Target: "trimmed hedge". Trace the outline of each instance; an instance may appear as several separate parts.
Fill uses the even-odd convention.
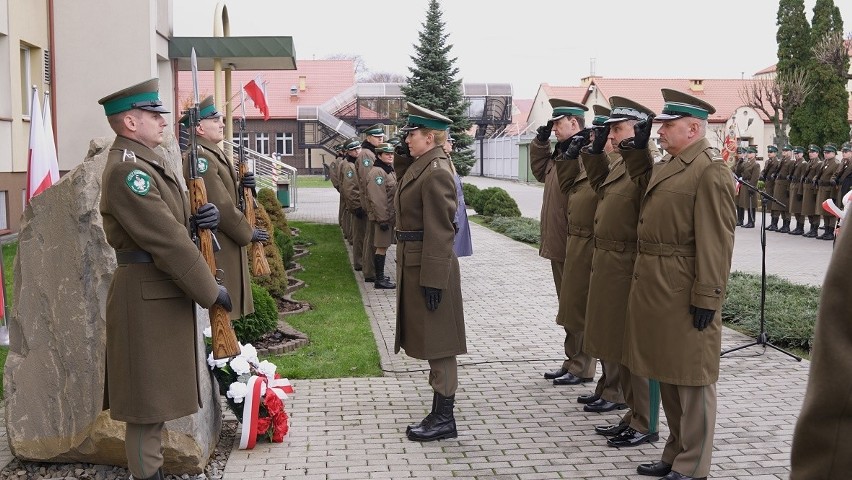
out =
[[[277,328],[278,318],[277,304],[267,290],[253,283],[252,282],[251,287],[253,297],[255,313],[244,316],[240,320],[233,322],[234,329],[238,339],[243,344],[250,343],[258,339],[265,334],[273,331]]]
[[[274,233],[274,241],[281,255],[283,265],[287,268],[289,267],[293,259],[294,253],[294,244],[293,237],[284,233],[281,229],[276,227]]]
[[[462,182],[462,190],[466,206],[472,206],[479,194],[480,190],[476,185],[468,184]]]
[[[517,204],[513,198],[504,189],[497,189],[484,204],[482,214],[489,216],[516,217],[520,217],[521,213]]]
[[[264,251],[271,271],[270,275],[263,277],[256,276],[253,270],[253,262],[249,261],[249,266],[251,273],[253,282],[266,289],[270,294],[279,298],[286,294],[286,290],[288,286],[288,280],[286,271],[279,248],[274,241],[264,243]],[[274,235],[275,228],[263,204],[259,202],[256,211],[257,227],[264,229]]]
[[[535,219],[524,217],[498,217],[491,218],[487,223],[490,228],[511,238],[525,243],[536,244],[540,244],[540,222]]]
[[[274,191],[268,188],[263,188],[258,192],[257,199],[258,203],[262,204],[275,228],[280,229],[285,235],[290,236],[290,229],[287,222],[285,213],[283,208],[278,200]]]
[[[489,187],[479,191],[471,202],[468,202],[468,205],[471,205],[477,213],[483,215],[484,213],[484,208],[486,203],[493,195],[499,191],[506,191],[498,187]],[[466,200],[467,203],[467,197]]]
[[[795,284],[774,275],[767,275],[764,320],[769,341],[783,348],[800,348],[806,350],[811,348],[821,289],[813,286]],[[741,272],[732,272],[728,282],[726,299],[722,309],[723,322],[742,332],[754,337],[760,333],[760,302],[761,276],[757,274],[749,274]]]

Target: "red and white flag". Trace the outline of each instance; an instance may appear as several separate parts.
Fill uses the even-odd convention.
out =
[[[721,154],[726,164],[730,165],[733,161],[729,161],[730,156],[736,153],[736,136],[733,124],[728,128],[728,131],[723,142],[722,150]]]
[[[52,125],[47,126],[38,98],[37,90],[33,88],[31,107],[30,132],[28,155],[27,180],[27,187],[26,196],[27,204],[35,196],[47,189],[59,179],[57,157],[53,136]],[[49,106],[45,112],[50,115]]]
[[[255,107],[259,109],[264,116],[264,120],[268,120],[270,118],[269,109],[263,85],[259,75],[245,85],[244,89],[255,105]]]

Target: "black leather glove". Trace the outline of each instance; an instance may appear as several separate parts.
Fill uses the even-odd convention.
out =
[[[538,127],[537,132],[536,138],[541,142],[547,142],[551,134],[552,129],[553,125],[553,121],[549,120],[545,125]]]
[[[837,186],[837,182],[836,179],[832,178],[829,180],[832,187]]]
[[[593,129],[595,137],[588,151],[592,154],[600,154],[604,152],[605,145],[607,143],[611,125],[608,124],[601,127],[594,127]]]
[[[358,207],[354,212],[355,216],[360,219],[365,217],[366,213],[364,209],[360,207]]]
[[[230,296],[227,290],[224,286],[220,285],[218,286],[219,292],[215,301],[214,304],[218,304],[222,306],[226,311],[231,312],[232,310],[232,304]]]
[[[394,149],[396,154],[402,156],[410,156],[410,151],[408,146],[406,142],[406,138],[408,134],[407,130],[400,133],[400,141],[398,145]]]
[[[380,230],[385,231],[389,230],[390,227],[389,224],[385,223],[380,223],[379,226]]]
[[[217,228],[220,218],[218,208],[212,203],[207,203],[202,205],[198,208],[197,213],[192,217],[198,229],[208,229],[212,230]]]
[[[650,138],[652,129],[654,116],[652,115],[645,120],[640,121],[634,124],[634,135],[632,143],[632,147],[636,149],[646,149]]]
[[[424,293],[426,301],[426,305],[428,310],[433,311],[437,309],[440,302],[442,294],[442,290],[440,289],[429,287],[424,287]]]
[[[759,180],[761,181],[765,181],[766,179],[765,175],[761,175],[760,177],[759,175]]]
[[[819,186],[818,185],[818,181],[819,183],[818,179],[815,178],[812,182],[815,187]]]
[[[713,319],[715,314],[715,310],[707,309],[690,305],[689,309],[690,313],[694,315],[694,320],[693,324],[695,328],[701,331],[707,327]]]
[[[253,172],[246,172],[242,178],[241,182],[242,188],[255,189],[256,187],[256,181],[255,176]]]
[[[789,175],[785,178],[789,181],[792,181],[793,177],[792,175]]]
[[[267,242],[270,237],[268,232],[263,229],[257,228],[253,230],[251,242]]]
[[[562,144],[568,144],[564,148],[563,154],[570,159],[575,159],[579,158],[580,150],[590,142],[591,129],[583,129]]]

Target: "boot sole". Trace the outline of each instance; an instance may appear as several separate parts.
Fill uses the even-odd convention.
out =
[[[421,442],[428,442],[442,440],[446,439],[457,438],[457,432],[451,432],[433,437],[425,438],[420,438],[414,437],[407,431],[407,438],[412,441]]]

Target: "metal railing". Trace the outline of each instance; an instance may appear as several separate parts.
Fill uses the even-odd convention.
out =
[[[297,169],[277,159],[248,148],[244,148],[245,157],[249,167],[249,170],[255,173],[257,184],[257,189],[265,188],[269,188],[276,192],[278,191],[278,187],[282,180],[288,180],[290,198],[289,207],[284,208],[287,211],[295,211],[298,205],[298,198],[297,181],[298,173]],[[229,149],[232,153],[231,158],[238,158],[237,143],[226,140],[223,141],[227,154]]]

